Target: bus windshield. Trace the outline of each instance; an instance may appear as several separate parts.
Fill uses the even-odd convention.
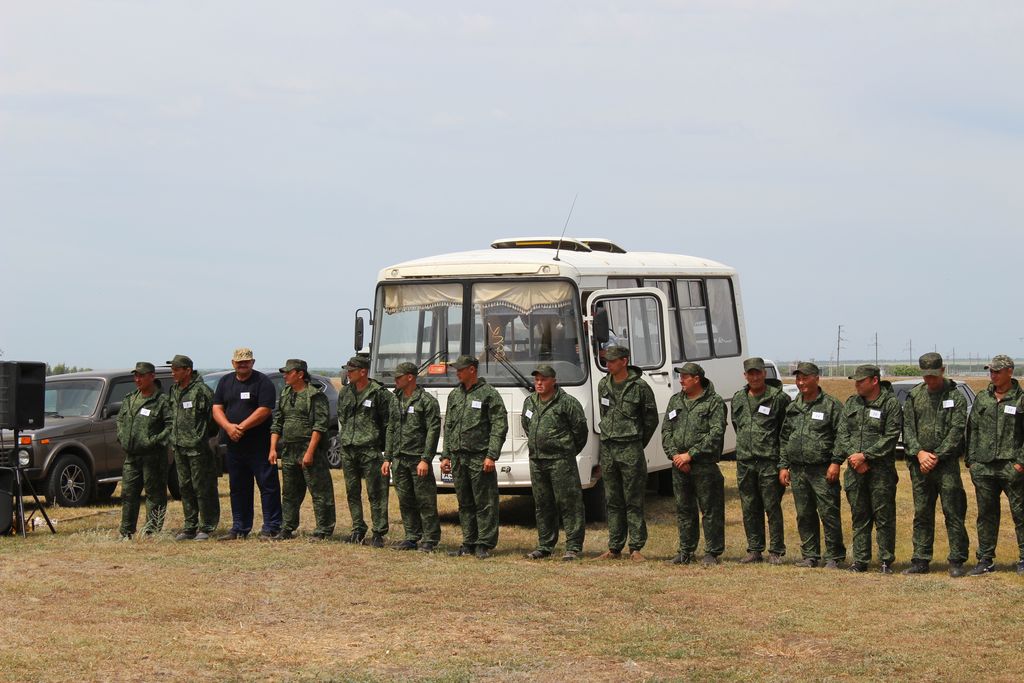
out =
[[[559,382],[565,384],[582,382],[587,376],[581,346],[582,326],[575,286],[569,281],[477,281],[471,282],[384,284],[379,288],[375,316],[375,342],[372,354],[372,375],[388,383],[398,362],[412,362],[421,368],[419,384],[436,386],[454,386],[457,382],[454,368],[449,365],[463,352],[479,359],[479,376],[496,385],[522,385],[523,378],[532,383],[530,375],[538,364],[545,363],[555,367]]]

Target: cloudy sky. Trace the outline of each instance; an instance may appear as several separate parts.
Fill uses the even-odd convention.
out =
[[[0,232],[4,259],[0,325],[2,358],[109,367],[188,352],[201,367],[225,366],[235,345],[253,346],[261,366],[299,355],[319,367],[336,366],[351,354],[353,309],[370,304],[378,269],[400,260],[488,245],[495,237],[558,233],[578,192],[569,234],[610,237],[630,249],[697,254],[740,269],[751,351],[781,360],[831,357],[838,324],[844,325],[844,358],[873,358],[876,331],[883,359],[924,352],[1024,355],[1019,312],[1024,163],[1024,4],[1017,2],[838,2],[811,0],[611,2],[307,2],[201,1],[0,2]]]

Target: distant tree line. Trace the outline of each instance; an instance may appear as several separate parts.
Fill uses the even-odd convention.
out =
[[[69,366],[62,362],[53,366],[47,363],[46,366],[46,376],[66,374],[83,371],[87,371],[92,370],[92,368],[72,366]]]

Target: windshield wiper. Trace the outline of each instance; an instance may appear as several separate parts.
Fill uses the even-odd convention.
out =
[[[418,372],[421,372],[430,365],[436,360],[443,356],[447,356],[448,352],[447,348],[443,348],[435,353],[431,356],[418,367]]]
[[[521,384],[523,388],[529,392],[533,392],[534,385],[509,361],[503,355],[499,355],[492,346],[488,345],[486,348],[490,356],[496,360],[514,376]]]

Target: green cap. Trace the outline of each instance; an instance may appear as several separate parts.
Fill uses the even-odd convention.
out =
[[[394,374],[396,378],[407,374],[418,375],[419,369],[416,364],[409,362],[402,362],[395,367]]]
[[[744,372],[755,370],[764,372],[765,368],[765,363],[762,357],[752,357],[745,360],[743,363]]]
[[[1000,371],[1009,368],[1013,368],[1015,367],[1013,359],[1007,355],[1003,354],[1000,354],[993,357],[989,365],[985,366],[985,370],[996,371]]]
[[[860,380],[872,377],[880,377],[880,370],[877,366],[870,364],[857,365],[854,375],[849,377],[849,379]]]
[[[306,361],[299,359],[288,359],[283,367],[278,369],[282,374],[293,370],[298,370],[308,374],[308,369]]]
[[[625,358],[629,358],[630,354],[629,350],[627,347],[619,345],[613,345],[605,348],[605,360],[615,360]]]
[[[531,373],[533,377],[534,376],[540,375],[544,377],[552,378],[556,378],[556,372],[552,366],[545,364],[541,364]]]
[[[922,372],[922,376],[941,376],[943,373],[943,359],[939,353],[929,352],[919,357],[919,366]]]
[[[688,362],[681,366],[675,368],[676,372],[681,375],[688,375],[704,377],[705,376],[705,372],[701,365],[692,362]]]
[[[471,366],[474,367],[478,367],[478,359],[472,356],[466,355],[460,355],[453,364],[456,370],[461,370]]]
[[[141,361],[136,363],[135,368],[132,372],[132,374],[147,374],[155,372],[155,367],[152,363],[148,362],[143,362]]]
[[[818,366],[811,362],[798,362],[796,370],[792,373],[795,375],[799,374],[808,375],[820,375],[820,370]]]
[[[347,370],[368,370],[370,366],[369,360],[362,356],[352,356],[343,368]]]
[[[166,363],[173,368],[193,368],[194,366],[192,359],[184,355],[179,354],[172,357],[174,358]]]

